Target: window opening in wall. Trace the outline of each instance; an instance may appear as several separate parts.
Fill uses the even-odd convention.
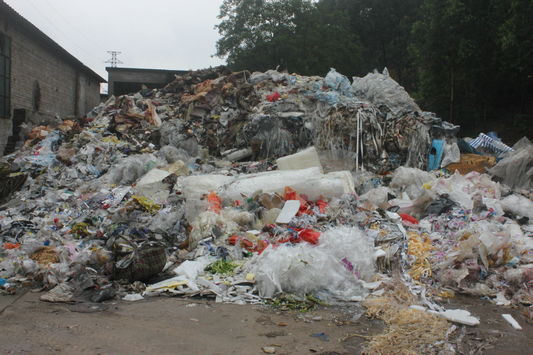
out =
[[[41,100],[41,91],[39,83],[37,80],[35,80],[33,88],[32,98],[33,102],[33,108],[34,112],[38,112],[40,108]]]
[[[10,118],[10,46],[11,42],[10,38],[3,33],[0,32],[0,117],[6,118]]]

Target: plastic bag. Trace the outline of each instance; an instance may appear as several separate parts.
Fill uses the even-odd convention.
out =
[[[348,78],[338,73],[335,69],[331,68],[330,72],[327,75],[324,80],[324,83],[326,87],[336,90],[344,94],[348,89],[349,91],[351,83]]]
[[[441,167],[445,167],[452,163],[459,163],[460,161],[460,151],[458,146],[456,142],[452,144],[446,146],[443,161],[442,159]]]
[[[391,188],[404,187],[409,186],[414,184],[421,187],[427,183],[435,181],[436,179],[434,175],[428,172],[423,171],[419,169],[413,168],[403,167],[399,167],[395,172],[390,185]]]
[[[179,160],[183,161],[187,161],[189,160],[189,156],[187,152],[183,149],[179,149],[171,145],[167,145],[160,149],[159,154],[163,155],[169,164],[172,164]]]

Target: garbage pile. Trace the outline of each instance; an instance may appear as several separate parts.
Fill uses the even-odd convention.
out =
[[[382,304],[390,304],[390,290],[399,289],[410,294],[394,307],[422,306],[442,318],[472,325],[478,320],[467,315],[453,316],[437,302],[460,292],[491,299],[498,303],[530,306],[533,302],[533,241],[533,202],[529,193],[533,149],[529,140],[509,150],[498,144],[469,143],[456,138],[459,127],[442,121],[433,114],[421,111],[407,93],[384,72],[350,80],[333,70],[325,78],[291,75],[272,70],[264,73],[232,72],[224,66],[191,72],[177,78],[162,90],[149,89],[107,100],[82,118],[63,120],[59,126],[26,126],[26,146],[4,159],[0,173],[2,204],[0,208],[0,284],[4,293],[15,293],[18,286],[39,286],[48,291],[41,300],[56,302],[81,301],[99,302],[117,297],[130,301],[158,295],[214,297],[217,302],[260,303],[283,294],[292,294],[293,306],[367,300],[370,314],[383,314]],[[491,171],[492,176],[475,171],[479,166],[463,161],[463,155],[481,147],[497,147]],[[431,342],[446,335],[446,325],[433,315],[422,318],[436,326]],[[471,172],[463,175],[450,167],[467,165]],[[396,315],[387,315],[387,322],[392,322]],[[406,316],[421,318],[407,311]]]

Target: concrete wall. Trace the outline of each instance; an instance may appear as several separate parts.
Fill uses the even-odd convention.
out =
[[[183,75],[189,72],[186,70],[172,70],[150,69],[124,68],[107,67],[105,71],[108,71],[108,90],[109,96],[113,95],[117,96],[141,90],[141,85],[143,84],[150,88],[162,88],[164,87],[175,79],[175,75]]]

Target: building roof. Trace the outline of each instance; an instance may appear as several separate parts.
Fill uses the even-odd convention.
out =
[[[114,71],[119,72],[144,72],[153,73],[151,72],[158,73],[167,73],[186,74],[190,71],[188,70],[177,70],[161,69],[139,68],[135,68],[115,67],[105,67],[106,71],[110,72]]]
[[[6,14],[6,21],[14,24],[26,31],[40,44],[52,50],[54,54],[66,62],[72,65],[76,68],[84,72],[95,79],[100,83],[107,83],[107,81],[68,52],[58,44],[12,8],[2,0],[0,0],[0,13]]]

